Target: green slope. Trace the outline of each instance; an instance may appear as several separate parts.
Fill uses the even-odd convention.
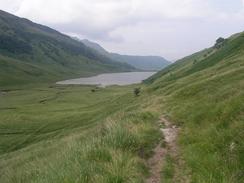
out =
[[[187,170],[193,182],[235,183],[243,181],[244,161],[243,155],[244,153],[244,66],[244,35],[242,32],[231,37],[220,44],[192,55],[181,60],[161,71],[146,81],[149,85],[149,91],[155,95],[163,97],[163,109],[182,129],[179,141],[185,161],[185,165],[181,165],[181,170]]]
[[[0,182],[9,183],[31,182],[42,183],[92,182],[96,183],[119,182],[142,182],[148,174],[144,159],[152,154],[152,149],[155,145],[160,137],[160,133],[157,127],[157,115],[152,111],[146,108],[145,101],[148,98],[135,97],[133,93],[133,86],[100,88],[92,92],[93,87],[87,86],[54,86],[50,87],[46,86],[35,86],[27,89],[13,90],[0,93]]]
[[[109,58],[86,46],[80,42],[73,39],[48,27],[36,24],[26,19],[20,18],[0,10],[0,54],[1,70],[9,70],[3,74],[1,71],[0,75],[1,81],[0,86],[4,86],[4,80],[9,80],[9,83],[20,82],[20,83],[27,79],[30,82],[35,80],[35,75],[27,72],[20,76],[21,70],[18,76],[12,81],[11,79],[13,75],[21,65],[27,64],[27,68],[31,65],[36,70],[32,72],[38,72],[40,76],[39,80],[46,80],[48,75],[52,78],[57,79],[57,76],[62,76],[66,78],[81,75],[88,75],[105,72],[131,71],[135,69],[133,67],[126,64],[116,62]],[[8,68],[3,68],[8,65]]]
[[[145,161],[158,141],[160,135],[156,121],[159,115],[165,114],[181,128],[179,139],[180,152],[182,156],[178,159],[169,155],[162,174],[165,179],[165,173],[170,172],[164,182],[175,182],[173,172],[180,180],[182,176],[189,175],[189,182],[203,183],[243,183],[244,161],[244,58],[244,33],[237,34],[225,40],[218,42],[214,46],[182,59],[159,72],[144,82],[148,85],[141,85],[142,94],[138,97],[133,96],[133,89],[137,86],[117,87],[110,87],[91,92],[92,87],[82,87],[43,85],[37,85],[36,83],[46,82],[52,83],[57,80],[80,75],[90,75],[101,72],[111,72],[134,69],[127,65],[115,63],[111,60],[95,51],[72,39],[51,29],[11,15],[0,11],[0,90],[14,87],[14,90],[6,90],[0,91],[0,182],[132,182],[142,182],[148,174]],[[35,84],[28,88],[19,88],[20,84]]]
[[[243,138],[244,126],[244,104],[244,67],[243,69],[244,49],[243,34],[239,34],[230,38],[222,44],[199,52],[183,59],[163,70],[148,80],[146,84],[121,87],[116,86],[98,89],[93,92],[94,88],[89,86],[55,86],[51,81],[50,85],[33,86],[19,90],[11,90],[0,93],[0,182],[8,182],[12,183],[27,182],[45,183],[90,182],[98,183],[117,182],[143,182],[149,174],[146,159],[152,155],[152,151],[160,139],[160,132],[158,124],[159,115],[164,115],[180,126],[179,143],[181,158],[166,154],[166,161],[163,165],[163,182],[183,182],[175,180],[185,180],[181,176],[189,178],[189,182],[204,183],[242,183],[244,164],[243,154],[244,150]],[[22,74],[34,70],[31,65],[24,65],[20,63],[17,69]],[[133,91],[135,87],[141,87],[141,95],[135,98]]]

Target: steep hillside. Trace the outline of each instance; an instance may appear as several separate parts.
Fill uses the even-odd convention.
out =
[[[162,97],[163,109],[166,114],[182,128],[182,130],[179,141],[182,151],[185,164],[182,164],[178,159],[178,168],[174,171],[185,170],[184,174],[189,174],[193,182],[235,183],[242,182],[244,169],[244,160],[243,156],[244,152],[244,83],[244,32],[233,36],[227,39],[218,39],[216,43],[213,47],[194,54],[179,61],[158,73],[146,81],[149,85],[149,92],[155,95]],[[167,166],[163,172],[167,172]]]
[[[89,75],[97,73],[106,72],[130,71],[135,69],[127,64],[115,62],[110,58],[98,53],[96,50],[89,48],[80,42],[73,39],[52,29],[51,28],[34,23],[26,19],[20,18],[0,10],[0,39],[1,71],[6,71],[3,76],[2,72],[0,72],[1,80],[9,79],[9,83],[21,82],[28,78],[28,82],[35,78],[36,73],[38,73],[39,80],[45,80],[47,75],[53,76],[49,79],[56,79],[62,77],[68,77],[76,75]],[[23,75],[20,75],[10,82],[13,73],[18,72],[19,65],[25,65],[26,63],[28,68],[30,66],[35,68],[32,74],[27,72]],[[2,81],[0,85],[4,84]]]
[[[96,43],[88,40],[87,39],[84,39],[80,41],[87,46],[96,50],[102,54],[104,55],[108,55],[110,53],[108,51],[103,48],[103,47]]]
[[[126,55],[122,55],[115,53],[111,53],[104,49],[103,47],[96,43],[90,41],[86,39],[82,40],[82,42],[87,46],[96,50],[100,53],[107,56],[113,60],[123,63],[126,63],[131,65],[138,69],[143,70],[153,71],[157,71],[162,69],[167,66],[171,64],[172,63],[168,61],[162,57],[158,56],[138,56]]]
[[[174,182],[215,183],[242,183],[244,168],[244,122],[244,34],[238,34],[226,40],[219,39],[215,46],[192,55],[181,60],[161,71],[148,80],[146,84],[134,85],[119,87],[95,88],[91,86],[61,86],[55,85],[51,82],[46,85],[37,85],[19,90],[7,90],[0,92],[0,182],[12,183],[27,182],[45,183],[90,182],[98,183],[117,182],[145,182],[150,175],[151,157],[163,158],[162,171],[157,165],[156,169],[157,173],[162,172],[162,182],[170,183]],[[179,131],[178,146],[170,147],[167,141],[171,141],[172,134],[167,126],[159,122],[162,118],[176,125],[169,124],[170,128]],[[32,65],[23,65],[12,58],[11,62],[17,62],[17,71],[21,70],[21,74],[35,71]],[[163,147],[162,156],[154,152],[155,148]],[[137,97],[133,92],[136,87],[140,87],[140,93]],[[162,137],[160,129],[167,130],[168,136]]]

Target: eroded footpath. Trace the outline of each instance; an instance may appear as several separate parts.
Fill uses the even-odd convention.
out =
[[[161,181],[161,177],[162,173],[161,173],[165,158],[168,153],[169,155],[173,157],[177,157],[178,155],[178,148],[176,140],[178,135],[179,129],[178,127],[174,125],[164,117],[162,116],[159,121],[159,125],[161,126],[160,130],[161,130],[163,137],[159,143],[154,150],[154,154],[148,161],[148,166],[150,169],[150,175],[151,175],[146,181],[146,183],[160,183]]]

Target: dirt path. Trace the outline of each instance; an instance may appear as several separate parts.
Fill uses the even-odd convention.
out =
[[[178,134],[179,128],[176,128],[178,127],[172,125],[166,118],[162,117],[161,117],[159,121],[160,124],[158,125],[163,126],[160,130],[161,130],[164,137],[157,146],[154,150],[154,154],[147,162],[150,169],[151,176],[146,180],[146,183],[160,183],[161,181],[161,172],[165,156],[168,153],[173,154],[171,155],[176,156],[177,154],[177,148],[176,139]],[[166,145],[161,145],[164,144]]]

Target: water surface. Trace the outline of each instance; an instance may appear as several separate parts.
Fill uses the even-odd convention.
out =
[[[128,85],[133,84],[140,83],[144,80],[156,73],[154,72],[126,72],[122,73],[111,73],[101,74],[96,76],[79,78],[75,79],[68,80],[57,82],[57,84],[65,84],[70,85],[68,84],[87,85],[97,85],[101,86],[120,85]]]

